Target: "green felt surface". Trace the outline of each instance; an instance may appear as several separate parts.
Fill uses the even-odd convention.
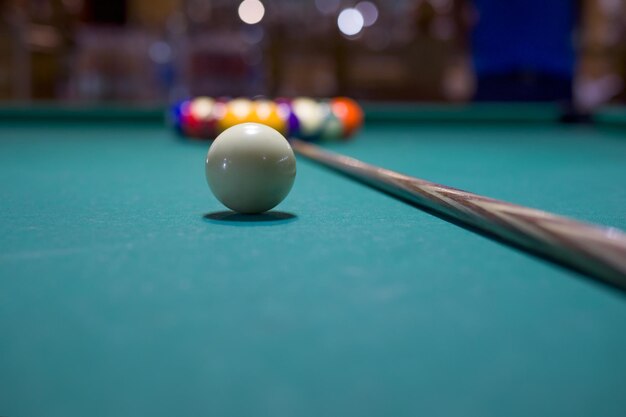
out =
[[[208,144],[181,142],[159,123],[133,123],[129,115],[126,122],[0,123],[0,415],[7,416],[331,416],[626,416],[626,297],[621,293],[444,221],[301,159],[294,189],[274,215],[244,219],[227,215],[209,192],[202,169]],[[449,124],[443,122],[426,124],[371,123],[354,142],[330,148],[388,168],[482,194],[626,229],[626,141],[619,132],[547,123]]]

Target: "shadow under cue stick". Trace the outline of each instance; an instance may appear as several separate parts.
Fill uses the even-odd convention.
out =
[[[618,229],[583,223],[543,211],[516,205],[412,177],[365,163],[353,158],[329,152],[315,145],[293,138],[291,144],[296,153],[366,184],[465,225],[479,230],[514,245],[620,288],[626,291],[626,234]]]

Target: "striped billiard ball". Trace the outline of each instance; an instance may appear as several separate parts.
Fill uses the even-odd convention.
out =
[[[344,128],[342,122],[332,110],[330,102],[325,101],[318,103],[323,114],[323,119],[320,126],[318,136],[321,141],[337,141],[341,139],[343,134]]]
[[[319,139],[321,134],[322,126],[325,116],[323,108],[318,101],[310,98],[299,97],[293,100],[291,104],[294,113],[298,120],[299,124],[298,132],[295,136],[300,139],[310,141],[315,141]]]

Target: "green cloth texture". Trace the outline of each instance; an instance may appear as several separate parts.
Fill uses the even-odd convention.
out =
[[[450,223],[301,158],[291,195],[271,213],[259,217],[232,216],[211,194],[204,178],[204,160],[210,143],[181,140],[162,123],[156,110],[135,115],[119,111],[115,117],[53,118],[4,117],[0,122],[0,415],[60,417],[89,416],[254,416],[258,417],[381,416],[626,416],[626,295],[597,282]],[[588,221],[626,229],[626,140],[619,129],[553,123],[550,117],[494,123],[420,116],[420,109],[407,110],[402,120],[386,117],[374,107],[372,120],[352,142],[324,144],[327,148],[393,170],[476,193]]]

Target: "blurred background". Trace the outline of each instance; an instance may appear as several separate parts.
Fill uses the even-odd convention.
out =
[[[43,100],[76,103],[109,103],[160,104],[191,96],[329,96],[346,95],[363,100],[446,102],[489,101],[564,101],[589,110],[605,103],[625,103],[626,53],[626,0],[182,0],[0,0],[0,101],[26,102]]]

